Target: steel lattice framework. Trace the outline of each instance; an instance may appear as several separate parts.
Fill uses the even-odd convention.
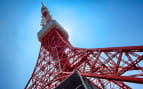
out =
[[[62,35],[60,31],[55,28],[54,28],[42,39],[41,44],[41,46],[39,55],[35,68],[31,77],[26,87],[26,88],[33,89],[44,89],[44,88],[48,89],[52,89],[56,87],[60,82],[68,76],[75,70],[76,70],[80,71],[81,75],[88,78],[93,84],[100,88],[104,89],[108,88],[117,89],[131,89],[129,86],[124,83],[125,82],[142,83],[143,85],[143,78],[142,78],[138,76],[143,76],[143,65],[139,64],[143,61],[143,46],[125,47],[105,48],[86,49],[82,48],[76,48],[72,46],[66,38]],[[134,72],[134,74],[125,76],[123,76],[126,72],[130,71],[134,71],[134,70],[139,72]]]
[[[68,40],[67,36],[64,33],[61,29],[55,25],[54,25],[47,27],[48,32],[47,33],[43,33],[44,35],[41,39],[40,37],[41,46],[39,56],[35,67],[31,77],[30,78],[25,88],[26,89],[53,89],[58,85],[66,78],[75,70],[78,70],[82,76],[87,78],[90,82],[100,89],[132,89],[124,82],[128,82],[137,83],[143,84],[143,46],[123,47],[102,48],[96,48],[92,49],[80,48],[73,47]]]

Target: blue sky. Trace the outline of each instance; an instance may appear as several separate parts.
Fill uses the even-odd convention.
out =
[[[143,45],[143,2],[142,0],[1,0],[0,3],[0,43],[0,88],[3,89],[23,89],[31,75],[33,71],[38,55],[40,46],[40,42],[38,42],[37,36],[37,32],[41,29],[40,25],[41,15],[41,1],[45,3],[49,10],[53,18],[59,22],[69,33],[69,39],[73,46],[85,48],[96,48],[109,47],[128,46],[132,46]],[[143,87],[142,85],[129,84],[135,89]]]

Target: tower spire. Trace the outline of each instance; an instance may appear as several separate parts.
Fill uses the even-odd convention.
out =
[[[43,8],[44,5],[43,2],[41,2]]]
[[[47,8],[43,3],[42,1],[41,5],[42,4],[41,10],[42,18],[41,22],[41,26],[45,26],[48,22],[52,20],[51,15],[50,16],[49,12]]]

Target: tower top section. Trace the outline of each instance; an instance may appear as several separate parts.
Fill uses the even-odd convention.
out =
[[[43,2],[42,4],[41,13],[42,15],[41,26],[45,26],[48,22],[52,20],[52,18],[46,6],[44,6]]]
[[[41,11],[42,17],[41,24],[42,28],[38,33],[38,38],[40,42],[41,42],[41,41],[48,33],[54,29],[55,29],[61,32],[62,35],[67,39],[68,39],[68,34],[66,30],[55,20],[52,19],[51,15],[50,15],[47,7],[42,3]]]

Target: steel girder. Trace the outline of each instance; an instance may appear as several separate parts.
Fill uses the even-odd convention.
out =
[[[90,82],[99,88],[104,89],[131,89],[125,82],[139,83],[143,84],[143,46],[122,47],[102,48],[87,49],[83,48],[79,48],[73,47],[70,43],[61,33],[57,28],[53,28],[41,41],[41,46],[38,59],[35,67],[31,77],[28,82],[25,88],[26,89],[53,89],[58,85],[66,78],[75,70],[81,71],[80,72],[82,76],[87,78]]]

